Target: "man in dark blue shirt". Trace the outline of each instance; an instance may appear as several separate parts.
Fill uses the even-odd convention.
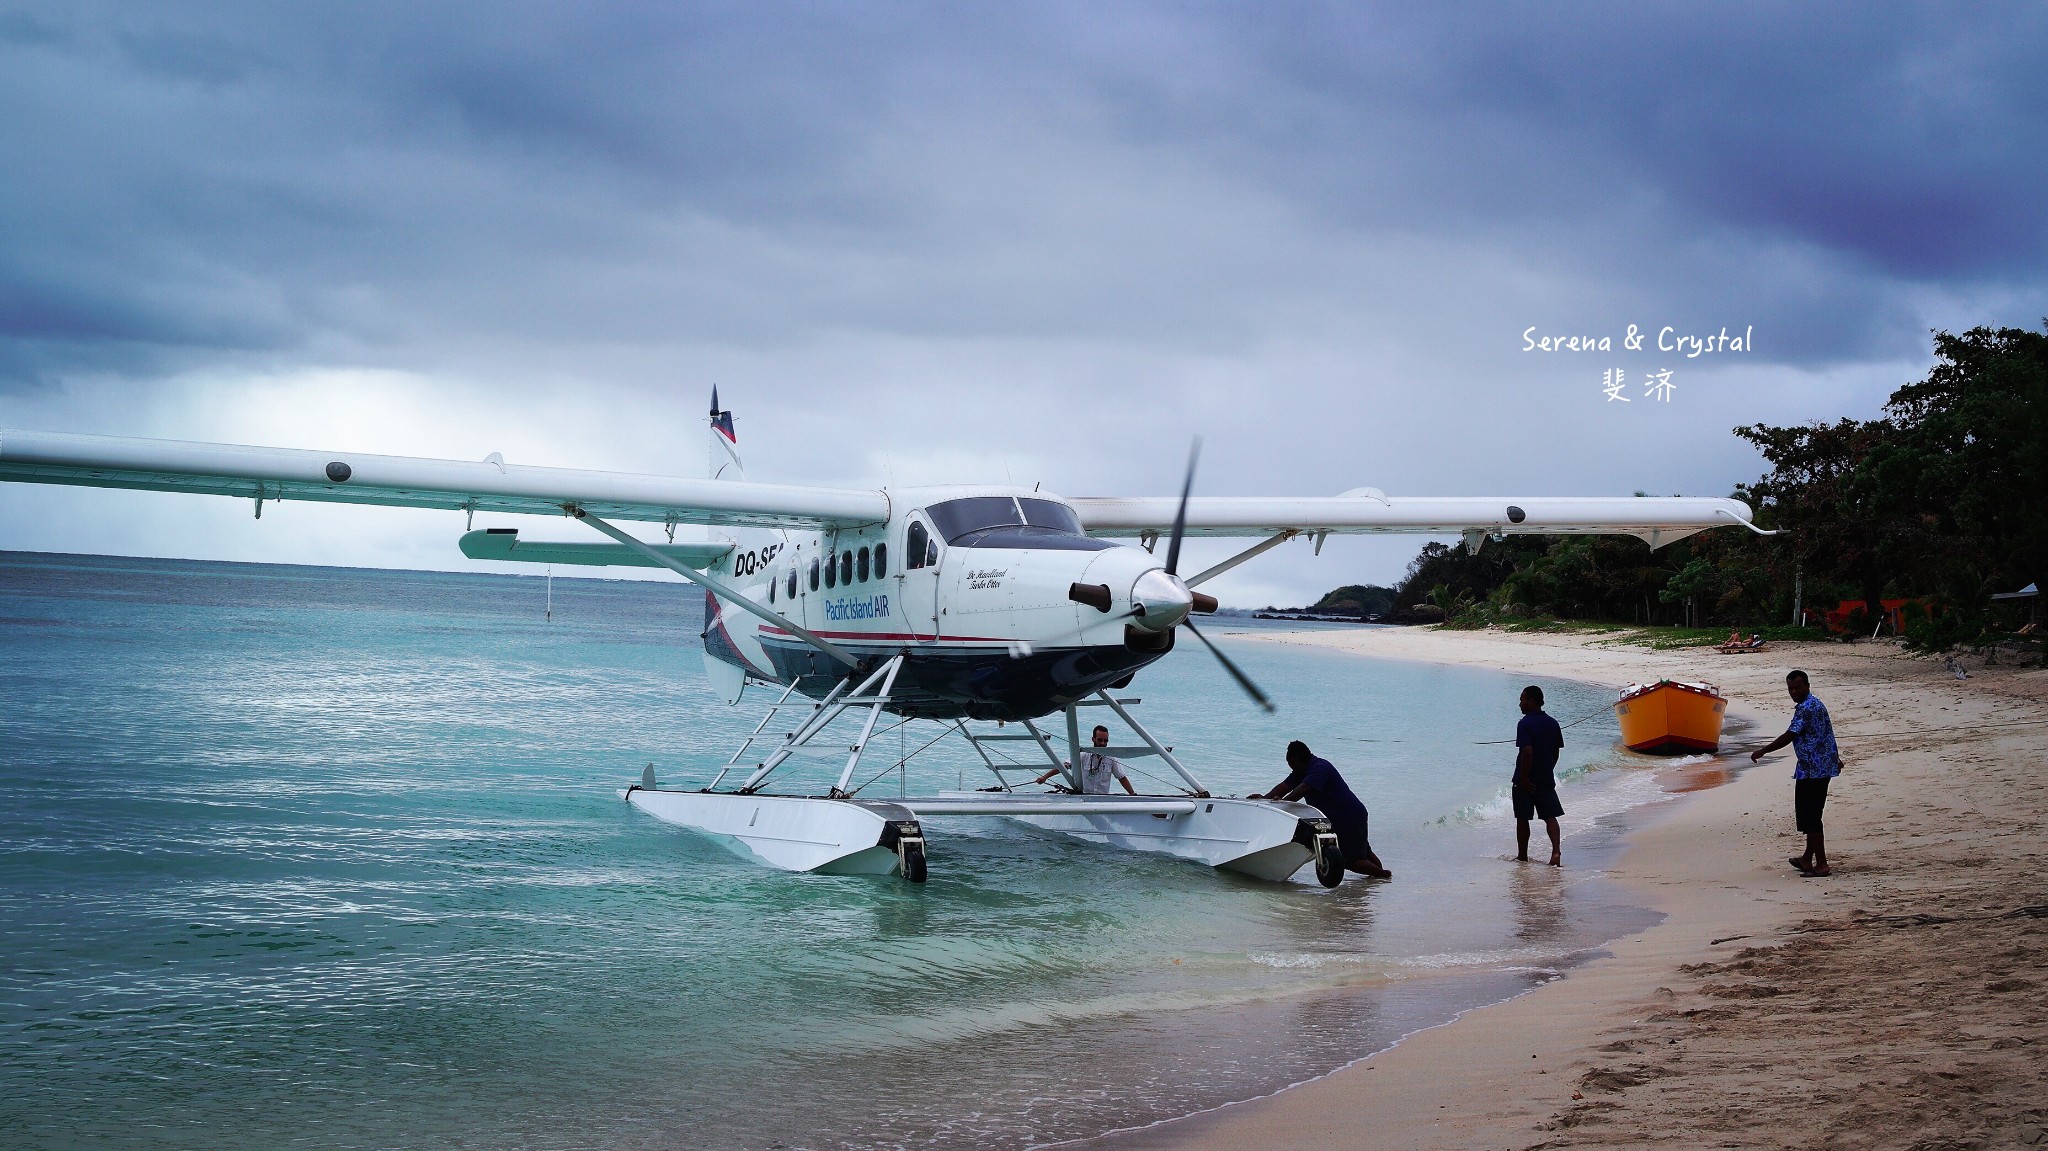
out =
[[[1288,745],[1285,756],[1291,773],[1265,795],[1254,793],[1246,798],[1282,801],[1301,800],[1321,811],[1330,822],[1346,861],[1347,868],[1375,878],[1390,878],[1392,873],[1385,867],[1369,845],[1368,811],[1331,763],[1313,755],[1305,743],[1296,739]]]
[[[1556,792],[1554,769],[1564,742],[1559,724],[1543,710],[1544,697],[1540,687],[1530,685],[1522,691],[1519,704],[1524,717],[1518,723],[1516,741],[1518,750],[1511,791],[1517,825],[1518,861],[1527,862],[1531,818],[1542,817],[1552,848],[1549,865],[1561,867],[1561,835],[1558,819],[1564,812]]]

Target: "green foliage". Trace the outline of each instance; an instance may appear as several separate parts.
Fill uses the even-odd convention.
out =
[[[1985,633],[1983,618],[1975,613],[1957,611],[1937,613],[1930,617],[1915,613],[1908,614],[1904,646],[1909,650],[1934,653],[1950,652],[1960,645],[1982,639]]]
[[[1466,604],[1485,598],[1515,572],[1519,560],[1542,554],[1543,541],[1520,537],[1508,541],[1489,544],[1476,556],[1466,552],[1461,544],[1426,543],[1408,568],[1395,594],[1394,609],[1399,614],[1425,603],[1442,608],[1448,616]]]
[[[2048,335],[2012,328],[1977,328],[1960,335],[1935,334],[1938,362],[1925,381],[1904,386],[1892,396],[1886,410],[1900,433],[1874,446],[1864,463],[1865,488],[1872,505],[1909,526],[1896,542],[1893,558],[1912,572],[1917,582],[1963,613],[1982,606],[1990,592],[2048,581],[2048,519],[2039,504],[2048,487]]]
[[[1660,600],[1670,603],[1695,601],[1703,594],[1716,594],[1724,584],[1719,569],[1704,557],[1695,557],[1672,575],[1658,594]]]

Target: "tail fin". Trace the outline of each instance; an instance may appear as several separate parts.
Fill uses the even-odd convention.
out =
[[[708,474],[713,479],[744,480],[744,467],[737,450],[735,429],[732,411],[721,410],[715,384],[711,399]]]

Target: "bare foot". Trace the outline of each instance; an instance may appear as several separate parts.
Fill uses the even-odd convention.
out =
[[[1809,870],[1811,865],[1810,857],[1790,857],[1787,862],[1796,869],[1803,871]]]
[[[1561,855],[1554,854],[1549,861],[1549,865],[1555,867],[1561,867]]]
[[[1515,861],[1520,862],[1529,862],[1530,860],[1528,854],[1521,854],[1515,857]]]
[[[1803,874],[1807,877],[1823,877],[1831,875],[1831,869],[1824,865],[1804,869]]]

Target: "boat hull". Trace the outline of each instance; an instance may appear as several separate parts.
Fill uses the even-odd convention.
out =
[[[1717,753],[1726,704],[1721,696],[1688,685],[1666,682],[1619,700],[1615,706],[1624,744],[1632,751],[1654,754]]]

